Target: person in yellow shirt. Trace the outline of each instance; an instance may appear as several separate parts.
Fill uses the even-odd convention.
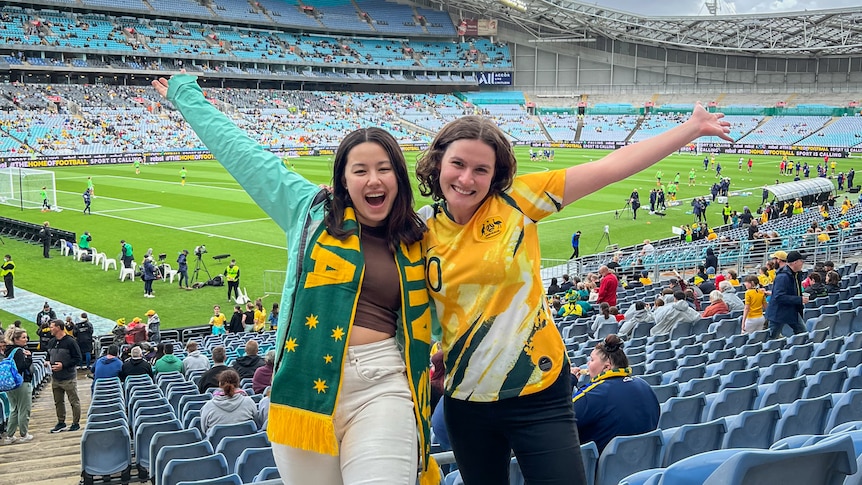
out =
[[[744,305],[741,327],[743,333],[752,333],[765,328],[766,319],[764,315],[767,305],[765,291],[760,287],[758,277],[749,274],[744,280],[746,291],[744,297]]]
[[[255,302],[254,318],[252,331],[257,333],[261,333],[265,330],[265,326],[266,320],[267,315],[262,303],[262,299],[258,298]]]
[[[219,335],[226,334],[225,323],[226,319],[225,315],[220,312],[220,305],[214,305],[213,309],[214,315],[210,318],[209,324],[211,327],[212,335]]]
[[[798,198],[793,202],[793,212],[792,210],[793,215],[796,215],[801,214],[804,212],[802,200]]]
[[[841,216],[846,215],[848,211],[852,208],[852,203],[846,195],[842,203],[841,212]]]

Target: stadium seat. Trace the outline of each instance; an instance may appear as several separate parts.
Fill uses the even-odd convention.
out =
[[[597,468],[596,485],[616,485],[621,479],[634,473],[648,469],[660,467],[662,458],[662,434],[659,429],[648,433],[632,436],[617,436],[610,441],[599,458]]]
[[[153,440],[153,436],[157,433],[166,433],[182,431],[181,423],[175,419],[170,421],[150,423],[141,423],[135,430],[134,439],[135,451],[136,455],[135,460],[139,470],[139,476],[145,472],[148,473],[150,458],[150,445]]]
[[[270,467],[266,467],[260,470],[260,472],[254,477],[250,483],[256,483],[279,479],[280,475],[277,467],[274,466]]]
[[[212,444],[214,449],[217,448],[220,442],[224,437],[231,436],[243,436],[255,434],[257,431],[257,425],[251,420],[233,424],[217,425],[210,428],[206,434],[206,439]]]
[[[767,449],[772,445],[776,427],[781,415],[779,404],[760,409],[742,412],[735,416],[729,416],[725,418],[727,429],[723,442],[722,448],[754,448]]]
[[[735,388],[746,387],[757,383],[760,376],[760,369],[757,367],[741,370],[737,370],[721,376],[721,383],[719,390],[731,388]]]
[[[711,422],[684,425],[670,430],[663,431],[665,445],[663,451],[663,466],[667,467],[680,460],[699,453],[716,450],[721,448],[723,437],[726,431],[725,419],[717,419]]]
[[[833,355],[827,355],[819,357],[812,357],[804,362],[800,362],[799,374],[809,376],[814,375],[822,371],[827,371],[832,369],[835,359]]]
[[[792,361],[785,363],[779,363],[773,364],[767,367],[762,367],[762,371],[758,383],[762,385],[767,384],[771,384],[778,380],[790,379],[797,376],[799,365],[797,361]]]
[[[767,385],[763,384],[759,385],[758,394],[758,398],[755,407],[763,407],[775,404],[789,404],[801,398],[806,382],[806,376],[801,376],[790,379],[779,380]]]
[[[834,371],[825,370],[813,375],[807,376],[807,384],[802,396],[803,400],[841,392],[842,387],[848,376],[846,368],[842,368]]]
[[[712,474],[704,481],[704,485],[720,485],[762,483],[764,479],[774,483],[816,483],[820,485],[841,485],[847,475],[851,475],[857,471],[853,441],[848,435],[823,441],[813,445],[793,450],[784,450],[744,451],[734,455],[718,466]]]
[[[155,458],[151,458],[151,475],[154,479],[154,485],[165,485],[164,478],[167,466],[171,461],[179,459],[198,458],[210,456],[213,454],[212,445],[205,439],[197,442],[175,445],[162,446],[159,450]],[[225,461],[225,472],[216,476],[221,476],[226,474],[227,466]],[[206,478],[208,477],[202,476],[196,478]]]
[[[834,404],[825,425],[824,430],[829,431],[839,425],[849,422],[858,421],[862,421],[862,390],[854,389],[846,392],[841,395]],[[835,401],[835,395],[832,400]]]
[[[862,349],[856,349],[852,350],[843,350],[838,353],[836,359],[833,369],[848,368],[848,369],[856,367],[862,363]]]
[[[250,448],[242,450],[235,461],[234,466],[235,473],[239,475],[244,483],[252,483],[263,469],[276,467],[271,446],[257,448]]]
[[[831,396],[822,396],[814,399],[798,399],[782,410],[782,416],[777,425],[774,440],[778,440],[792,435],[809,434],[815,435],[823,433],[832,403]]]
[[[584,467],[586,478],[586,485],[594,485],[595,483],[596,471],[599,457],[599,453],[596,444],[593,442],[589,442],[581,445],[581,455]]]
[[[698,379],[693,379],[680,385],[679,397],[685,397],[694,395],[699,393],[710,394],[718,392],[721,381],[721,377],[716,375],[710,377],[706,377]]]
[[[757,385],[753,384],[745,387],[733,388],[726,388],[715,394],[706,396],[707,404],[704,410],[705,419],[709,421],[722,417],[733,416],[745,411],[754,409],[754,405],[757,395]]]
[[[235,465],[243,450],[253,448],[265,448],[270,446],[265,430],[251,435],[239,436],[224,436],[215,449],[215,453],[220,453],[224,455],[228,463],[229,472],[232,473],[236,472]]]
[[[225,457],[218,453],[202,457],[188,458],[175,458],[167,462],[162,474],[161,485],[176,485],[182,482],[187,482],[199,480],[220,478],[228,475],[228,466]]]
[[[177,485],[243,485],[242,479],[236,474],[231,474],[225,476],[209,479],[179,482]]]
[[[658,400],[660,404],[671,398],[679,396],[679,386],[676,382],[672,382],[664,385],[656,386],[651,386]]]
[[[715,468],[732,456],[744,450],[732,449],[730,450],[717,450],[705,452],[683,459],[669,466],[661,471],[660,480],[656,480],[645,482],[650,484],[675,485],[683,485],[700,484],[713,472]]]
[[[128,428],[128,421],[123,417],[119,418],[115,418],[111,420],[101,421],[103,420],[88,420],[85,426],[85,430],[101,430],[108,429],[119,426],[124,426]],[[116,413],[109,413],[111,414],[117,414]]]
[[[671,398],[661,404],[661,414],[659,420],[659,429],[666,429],[699,422],[705,405],[705,393],[700,393],[692,396]]]
[[[154,473],[153,461],[163,447],[179,445],[184,445],[196,443],[202,441],[202,435],[198,429],[192,428],[179,431],[169,432],[158,432],[153,435],[148,446],[149,452],[143,457],[138,457],[137,461],[138,465],[146,470],[151,477],[156,478],[158,475]]]
[[[131,470],[131,442],[128,428],[124,426],[118,426],[111,428],[94,430],[85,428],[81,438],[81,457],[83,484],[92,485],[96,476],[105,477],[118,473],[122,473],[122,481],[127,484],[130,480]]]

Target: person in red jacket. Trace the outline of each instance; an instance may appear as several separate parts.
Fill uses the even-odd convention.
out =
[[[602,266],[598,269],[601,276],[601,280],[598,292],[598,298],[597,303],[607,302],[609,306],[615,306],[617,302],[616,294],[619,283],[615,274],[606,266]]]

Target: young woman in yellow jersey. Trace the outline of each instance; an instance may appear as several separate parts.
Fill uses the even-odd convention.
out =
[[[515,177],[516,162],[508,139],[492,121],[471,115],[446,124],[416,164],[420,191],[438,202],[420,211],[430,229],[426,234],[426,279],[441,323],[446,373],[444,410],[453,449],[465,484],[507,484],[510,455],[513,449],[527,483],[572,484],[585,482],[571,398],[571,379],[565,348],[548,309],[539,270],[540,254],[536,222],[578,199],[647,168],[700,136],[719,136],[730,141],[728,123],[697,105],[689,121],[649,140],[617,150],[600,160],[563,169]]]

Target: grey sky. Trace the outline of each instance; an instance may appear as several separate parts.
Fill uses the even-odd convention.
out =
[[[702,8],[705,2],[701,0],[654,0],[650,1],[636,0],[582,0],[584,2],[640,14],[656,16],[667,16],[708,14],[706,8]],[[735,6],[736,13],[743,14],[785,12],[833,8],[856,7],[862,9],[862,1],[858,0],[736,0],[723,2]]]

